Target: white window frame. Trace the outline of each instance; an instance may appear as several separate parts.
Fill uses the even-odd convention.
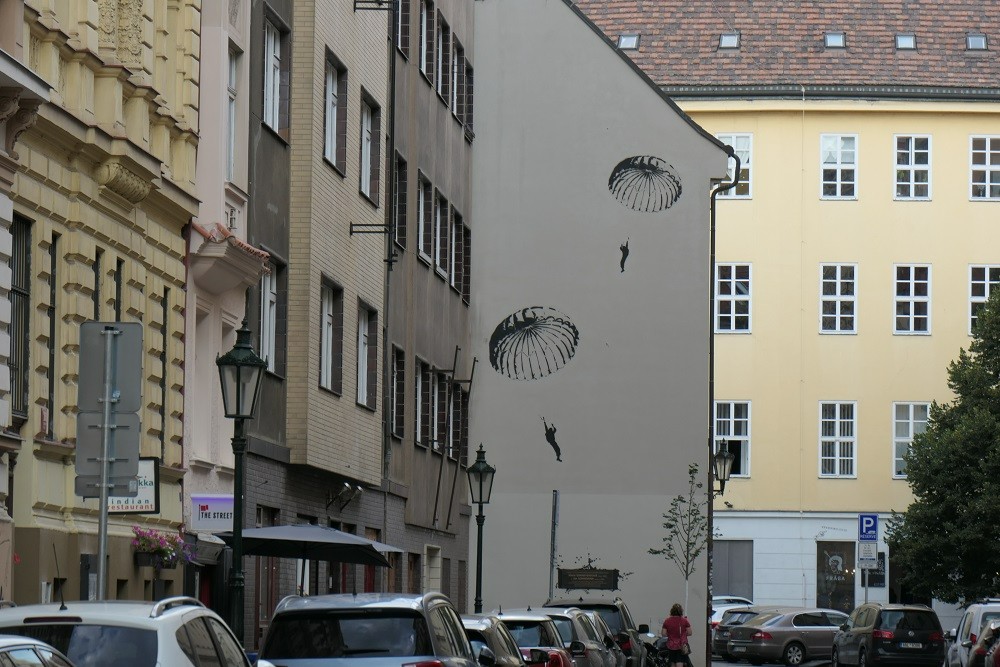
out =
[[[331,285],[323,284],[321,288],[321,339],[320,362],[320,387],[333,391],[332,381],[333,375],[332,362],[334,333],[336,324],[334,320],[334,308],[335,294],[334,289]]]
[[[893,276],[894,293],[893,333],[897,335],[931,335],[931,297],[932,283],[931,266],[927,264],[895,264]],[[915,323],[921,319],[926,319],[926,330],[919,330],[915,328]],[[926,280],[918,279],[915,274],[921,269],[926,269]],[[905,319],[908,323],[909,328],[900,328],[899,324],[901,319]],[[925,304],[925,314],[916,314],[921,304]],[[900,289],[905,286],[907,293],[900,294]],[[907,306],[906,313],[900,314],[900,309]],[[906,271],[906,277],[900,277],[900,271]],[[922,285],[924,294],[919,294]]]
[[[993,289],[1000,287],[1000,264],[979,264],[970,266],[969,279],[969,324],[968,333],[971,337],[978,316],[977,312],[988,299]],[[976,275],[978,271],[982,271],[981,278]]]
[[[440,374],[432,370],[430,374],[430,390],[429,394],[430,400],[430,422],[429,426],[430,440],[429,444],[432,451],[440,452],[443,448],[443,444],[439,439],[439,431],[438,412],[440,408],[439,401],[439,396]]]
[[[261,308],[260,339],[261,355],[267,363],[267,371],[275,372],[276,345],[277,303],[277,283],[276,268],[272,264],[269,273],[264,273],[261,278]]]
[[[734,468],[742,472],[732,472],[732,477],[747,478],[751,476],[750,466],[751,456],[751,401],[715,401],[715,412],[714,437],[717,443],[736,440],[740,442],[740,451],[734,464]],[[745,417],[736,416],[739,407],[745,409]],[[735,468],[738,460],[739,468]]]
[[[395,345],[391,345],[391,366],[389,418],[389,427],[390,435],[397,438],[402,438],[405,432],[405,407],[401,415],[398,409],[398,401],[400,397],[398,384],[402,372],[404,398],[405,402],[405,354],[402,349]],[[403,426],[399,431],[396,427],[398,420]]]
[[[462,234],[460,233],[464,225],[464,219],[455,209],[451,217],[449,242],[450,248],[448,273],[450,286],[457,288],[461,287],[456,280],[458,276],[458,269],[460,268],[457,263],[459,244],[464,244],[464,239]],[[462,250],[464,253],[464,246]]]
[[[820,153],[819,157],[820,181],[820,199],[825,200],[857,200],[859,179],[858,174],[858,162],[859,138],[857,134],[822,134],[820,138]],[[826,185],[834,185],[837,194],[825,194]],[[827,180],[827,171],[833,171],[834,180]],[[850,195],[842,193],[848,186],[853,190]],[[846,146],[845,142],[851,142],[852,146]],[[850,177],[845,176],[847,172],[851,173]],[[832,160],[828,160],[828,155]]]
[[[457,118],[458,108],[458,87],[459,75],[458,48],[454,33],[451,35],[451,42],[450,46],[451,54],[451,84],[449,94],[450,99],[449,104],[453,113]]]
[[[753,133],[725,133],[716,135],[719,140],[733,148],[735,154],[740,160],[740,181],[734,188],[718,193],[717,198],[728,199],[752,199],[752,187],[753,173],[752,169],[753,151]],[[732,182],[736,161],[729,157],[727,169],[727,183]]]
[[[280,114],[280,91],[281,69],[281,33],[271,21],[265,20],[264,84],[263,119],[265,124],[275,130],[279,130]]]
[[[367,197],[371,197],[372,155],[372,151],[373,111],[372,107],[367,101],[363,101],[361,111],[361,146],[359,186],[361,192]]]
[[[370,311],[364,304],[359,304],[357,311],[357,382],[356,403],[367,406],[368,396],[368,353],[370,345],[369,340],[369,321]]]
[[[820,478],[857,478],[857,401],[822,401],[819,405],[819,448],[818,473]],[[829,418],[824,418],[825,407],[833,407],[833,415]],[[824,472],[824,465],[832,461],[834,472]],[[832,427],[832,431],[828,428],[825,433],[825,427]],[[849,408],[850,416],[845,415]]]
[[[422,173],[418,172],[417,203],[418,220],[417,231],[417,241],[416,245],[418,256],[430,263],[431,258],[424,247],[424,240],[428,225],[432,225],[433,221],[427,219],[427,210],[426,205],[428,196],[433,197],[434,192],[429,181]],[[433,238],[432,238],[430,251],[433,252]],[[432,204],[431,216],[433,217],[434,213]]]
[[[226,140],[226,181],[233,182],[235,167],[236,137],[238,90],[239,62],[240,54],[231,48],[228,53],[227,81]]]
[[[897,479],[906,479],[905,464],[902,457],[910,449],[915,435],[926,431],[929,419],[930,402],[894,402],[892,409],[892,431],[893,435],[892,462],[892,478]]]
[[[429,7],[427,0],[421,0],[420,5],[420,42],[419,47],[420,51],[419,62],[419,69],[423,74],[427,75],[428,55],[428,18],[430,14]]]
[[[441,275],[446,276],[447,266],[447,255],[448,249],[446,236],[449,229],[449,202],[438,192],[435,193],[434,210],[433,250],[434,254],[434,262],[436,269]]]
[[[752,333],[752,263],[718,263],[716,267],[716,273],[714,282],[715,296],[715,306],[714,321],[715,333],[740,334],[747,334]],[[745,317],[747,326],[740,328],[736,328],[736,320]],[[720,322],[724,317],[732,321],[728,328],[721,327]],[[746,278],[738,277],[736,273],[746,268]],[[745,304],[745,313],[740,310],[740,304]],[[741,286],[745,284],[745,293],[740,293]],[[722,273],[728,273],[729,277],[722,279]]]
[[[340,73],[337,67],[331,61],[327,59],[325,78],[325,111],[324,136],[324,156],[330,163],[337,164],[337,121],[339,100],[338,95],[338,90]]]
[[[971,201],[1000,201],[1000,135],[971,135],[970,140],[970,187],[969,196]],[[977,185],[984,187],[984,194],[980,196],[975,195]],[[976,141],[984,141],[984,149],[976,150]],[[977,171],[982,172],[982,183],[976,183]],[[977,165],[976,160],[979,153],[983,154],[981,163]],[[997,156],[996,163],[993,156]]]
[[[423,442],[422,438],[423,428],[423,387],[425,375],[426,363],[417,357],[414,367],[415,379],[415,424],[414,441],[416,445],[427,447],[428,443]]]
[[[434,88],[439,95],[442,94],[444,77],[443,67],[444,63],[444,57],[443,38],[444,28],[442,20],[435,20],[435,47],[434,60],[435,64],[434,73]]]
[[[857,333],[857,322],[858,312],[857,303],[858,265],[854,263],[828,263],[820,265],[819,283],[820,287],[819,302],[819,333],[826,335],[851,335]],[[834,328],[825,328],[825,320],[832,317],[834,321]],[[848,317],[852,320],[850,328],[843,327],[843,320]],[[831,277],[827,277],[827,269],[832,269],[835,274]],[[833,312],[827,314],[826,309],[828,303]],[[827,293],[827,286],[833,287],[832,293]],[[850,288],[849,293],[844,293],[848,284]],[[850,269],[850,278],[844,275]]]
[[[894,172],[894,199],[900,201],[930,201],[932,197],[931,182],[932,136],[924,134],[896,134],[894,138],[895,167]],[[926,187],[926,194],[922,195],[914,194],[919,187]],[[921,149],[916,146],[918,141],[926,141],[926,149]],[[906,195],[900,193],[900,187],[905,187],[910,194]],[[916,177],[920,174],[924,174],[925,180],[921,181]],[[907,142],[904,147],[899,146],[901,141]],[[917,163],[922,157],[926,160],[922,163]]]

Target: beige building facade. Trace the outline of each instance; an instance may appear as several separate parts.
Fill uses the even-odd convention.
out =
[[[11,409],[5,427],[16,448],[11,457],[15,563],[11,598],[20,603],[95,596],[99,509],[97,500],[79,498],[74,491],[80,323],[90,320],[142,323],[142,369],[127,369],[141,374],[140,455],[153,459],[159,478],[157,514],[111,516],[107,598],[147,599],[181,591],[178,572],[134,565],[131,526],[136,523],[175,534],[182,521],[185,256],[184,228],[198,211],[195,156],[198,142],[200,2],[186,1],[168,4],[136,0],[107,0],[66,3],[26,1],[21,28],[21,62],[52,88],[50,103],[40,108],[37,123],[18,140],[20,164],[12,185],[12,328]]]

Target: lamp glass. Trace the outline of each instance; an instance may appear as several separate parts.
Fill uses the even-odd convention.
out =
[[[713,467],[716,480],[723,483],[730,479],[732,467],[736,456],[730,451],[726,442],[721,441],[713,459]]]
[[[481,445],[477,453],[477,460],[469,467],[467,471],[472,499],[472,504],[488,504],[490,500],[495,472],[495,468],[486,462],[484,449]]]

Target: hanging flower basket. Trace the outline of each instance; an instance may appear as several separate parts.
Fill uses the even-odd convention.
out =
[[[134,536],[131,542],[134,549],[134,562],[137,567],[153,567],[158,571],[162,569],[175,569],[179,561],[191,562],[193,558],[193,553],[190,545],[186,544],[180,534],[167,534],[151,529],[144,529],[134,524],[132,528]]]
[[[154,567],[158,569],[174,569],[177,565],[177,560],[164,560],[162,556],[154,553],[137,551],[133,553],[135,565],[139,567]]]

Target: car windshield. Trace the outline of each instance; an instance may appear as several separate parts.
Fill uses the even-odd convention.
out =
[[[595,610],[606,624],[611,632],[616,635],[624,630],[620,613],[614,608],[597,608]]]
[[[743,610],[729,610],[724,613],[720,623],[720,625],[737,625],[745,622],[756,615],[756,612],[754,612]]]
[[[782,614],[771,612],[765,612],[758,615],[753,618],[753,625],[759,625],[757,626],[765,625],[772,623],[781,618]]]
[[[980,625],[980,634],[982,634],[982,630],[986,628],[990,621],[1000,619],[1000,612],[984,612]]]
[[[33,637],[49,644],[61,651],[78,667],[104,667],[122,665],[133,667],[154,667],[157,663],[157,636],[154,630],[91,624],[37,624],[1,628],[4,633]]]
[[[519,647],[548,647],[553,646],[552,639],[548,637],[541,623],[537,621],[516,621],[504,619],[504,624],[510,632]]]
[[[904,630],[933,631],[937,629],[933,613],[907,610],[882,610],[879,629],[897,631]]]
[[[553,617],[552,619],[555,624],[561,638],[564,643],[569,643],[574,641],[574,632],[572,622],[569,618],[563,617]]]
[[[432,655],[433,651],[424,618],[415,612],[395,609],[386,611],[366,612],[335,610],[280,614],[272,620],[266,643],[259,656],[272,661],[279,660],[375,656],[391,657]]]

